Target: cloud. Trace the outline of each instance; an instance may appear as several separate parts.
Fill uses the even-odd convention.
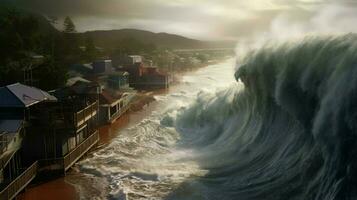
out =
[[[314,12],[307,12],[310,14],[304,17],[307,17],[303,21],[300,15],[294,21],[288,13],[282,13],[278,15],[273,19],[271,21],[266,31],[262,31],[247,37],[240,38],[236,50],[238,60],[236,62],[243,62],[239,58],[244,58],[246,53],[250,52],[255,49],[258,49],[266,45],[273,45],[279,43],[299,40],[307,36],[327,36],[351,33],[357,33],[357,26],[355,26],[357,19],[357,15],[355,3],[350,1],[344,1],[340,2],[332,2],[329,4],[323,4]]]
[[[327,5],[336,3],[338,1],[340,5],[347,5],[353,9],[357,8],[355,1],[349,0],[236,0],[169,0],[68,0],[0,0],[1,1],[9,1],[18,6],[24,8],[46,15],[56,16],[62,18],[66,16],[72,17],[79,31],[102,29],[136,28],[149,30],[157,32],[167,32],[180,34],[191,37],[203,39],[235,39],[258,34],[262,32],[269,32],[274,31],[274,26],[279,27],[284,25],[293,23],[296,28],[307,22],[312,23],[312,17],[323,8]],[[313,20],[323,28],[327,29],[329,27],[322,27],[322,23],[317,22],[326,18],[321,14],[321,19],[315,16]],[[350,16],[342,15],[347,18],[342,22],[349,24],[348,17],[353,17],[352,12]]]
[[[265,34],[271,39],[276,39],[285,40],[291,38],[302,37],[306,35],[311,35],[322,34],[326,35],[337,34],[343,34],[353,32],[357,32],[357,27],[354,25],[357,21],[357,13],[355,7],[351,7],[345,4],[331,3],[333,4],[324,5],[311,16],[306,20],[293,23],[285,16],[281,15],[272,20],[271,25],[269,31]]]

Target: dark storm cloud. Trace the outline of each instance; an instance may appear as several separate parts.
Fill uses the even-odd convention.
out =
[[[294,22],[304,21],[308,21],[314,13],[327,4],[332,4],[336,3],[356,7],[356,1],[348,0],[250,0],[248,1],[228,0],[121,0],[11,0],[16,6],[24,8],[46,15],[56,16],[62,18],[65,16],[71,16],[76,24],[79,31],[102,29],[134,28],[145,29],[158,32],[168,32],[181,34],[192,37],[201,38],[234,38],[248,36],[254,33],[263,31],[269,29],[274,19],[282,15]]]
[[[135,17],[143,17],[147,13],[164,8],[154,1],[150,3],[146,3],[149,1],[139,0],[134,1],[122,0],[13,0],[17,6],[33,10],[44,14],[53,15],[57,15],[61,16],[65,15],[78,16],[112,16]]]

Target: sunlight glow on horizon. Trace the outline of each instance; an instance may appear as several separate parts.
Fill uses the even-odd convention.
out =
[[[308,23],[314,15],[324,9],[325,5],[335,4],[344,5],[346,4],[353,9],[357,9],[357,4],[347,0],[253,0],[246,1],[232,0],[223,0],[219,1],[213,0],[175,0],[171,1],[161,0],[134,0],[130,1],[122,0],[108,0],[104,1],[92,0],[63,0],[59,1],[55,0],[13,0],[24,7],[41,13],[50,16],[56,16],[62,19],[66,16],[70,16],[75,23],[78,31],[82,32],[92,30],[108,30],[129,28],[146,30],[156,32],[164,32],[178,34],[196,39],[211,40],[216,40],[237,39],[243,37],[247,37],[270,30],[275,20],[284,16],[289,23],[298,24]],[[343,19],[350,16],[342,16]]]

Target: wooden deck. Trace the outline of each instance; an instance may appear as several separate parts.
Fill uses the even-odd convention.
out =
[[[93,134],[86,139],[74,149],[64,157],[63,158],[63,162],[64,170],[66,171],[76,162],[86,153],[99,141],[99,132],[97,131],[96,130]]]
[[[38,172],[45,170],[63,170],[63,174],[66,171],[86,153],[99,141],[99,132],[95,130],[95,132],[64,157],[37,161],[27,168],[27,169],[0,192],[0,200],[10,200],[15,198],[18,194],[20,192],[35,178]]]
[[[50,159],[40,160],[40,170],[43,171],[52,171],[56,170],[61,171],[64,173],[71,167],[86,153],[95,145],[96,145],[99,140],[99,133],[100,132],[96,131],[92,134],[76,147],[65,156],[63,157]]]
[[[96,115],[98,111],[98,101],[95,102],[83,109],[79,111],[74,114],[74,122],[76,127],[79,127],[87,121]]]
[[[19,192],[20,192],[36,177],[38,168],[38,162],[36,161],[14,180],[5,188],[0,192],[0,199],[3,200],[10,200],[15,198]]]
[[[127,105],[118,110],[115,114],[110,117],[110,119],[108,119],[107,123],[108,123],[112,124],[113,123],[125,113],[129,110],[131,106],[130,105],[130,104]]]

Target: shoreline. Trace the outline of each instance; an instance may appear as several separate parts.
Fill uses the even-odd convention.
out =
[[[17,199],[22,200],[74,200],[91,198],[85,195],[96,194],[95,196],[108,196],[109,192],[104,185],[108,184],[104,182],[98,185],[103,185],[103,188],[93,188],[92,181],[99,181],[92,178],[94,177],[86,177],[80,171],[75,164],[66,174],[66,176],[49,181],[31,185],[18,195]],[[191,73],[208,66],[222,62],[220,59],[219,61],[196,67],[185,70],[174,72],[177,76],[168,89],[163,89],[148,91],[138,91],[138,97],[131,104],[130,109],[114,122],[115,123],[102,125],[98,127],[100,139],[96,148],[91,150],[89,154],[107,146],[115,137],[119,135],[122,130],[129,126],[137,123],[152,113],[155,109],[155,105],[151,106],[156,101],[153,95],[169,93],[170,88],[180,84],[182,76],[188,73]],[[77,185],[78,181],[82,181],[83,188]],[[81,160],[86,158],[85,155]],[[89,180],[86,182],[82,180]]]

